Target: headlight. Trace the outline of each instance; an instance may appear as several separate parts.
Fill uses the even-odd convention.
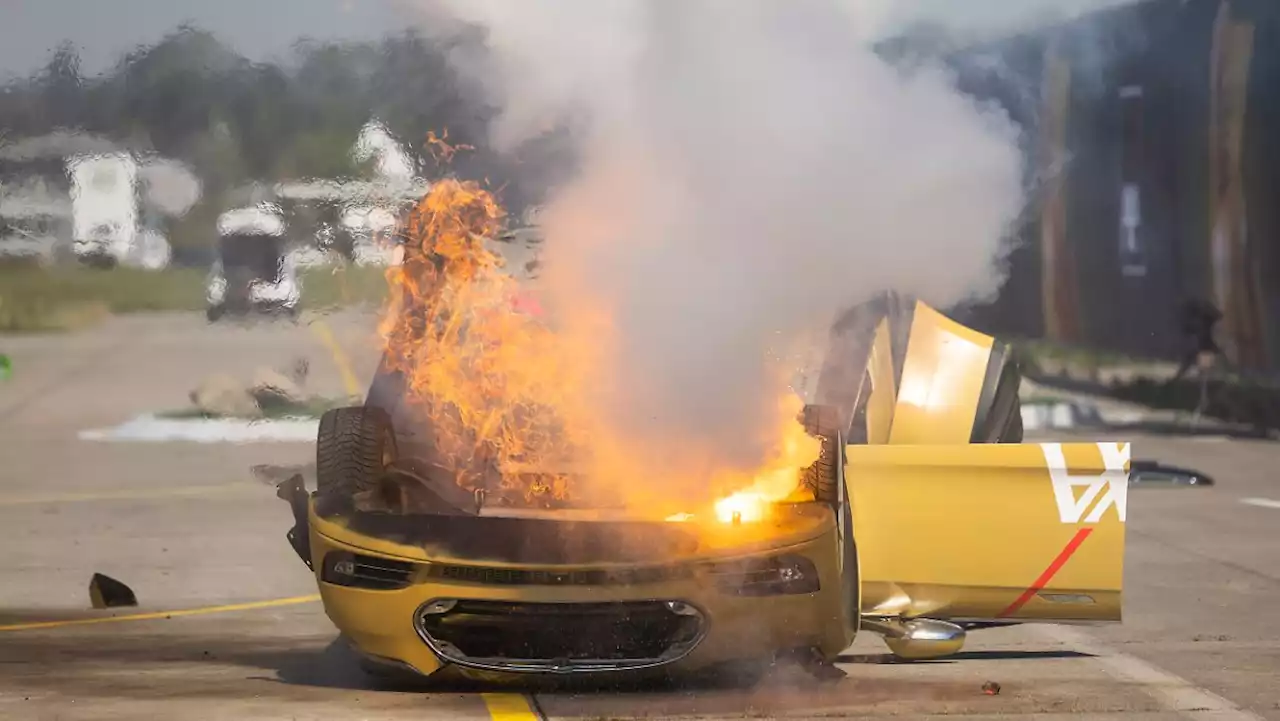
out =
[[[808,558],[793,553],[769,558],[714,564],[709,569],[712,578],[720,592],[741,596],[757,597],[761,596],[807,594],[820,591],[820,584],[816,567]]]
[[[321,580],[328,584],[374,590],[394,590],[407,587],[410,583],[414,565],[403,561],[360,555],[342,551],[326,553],[321,568]]]

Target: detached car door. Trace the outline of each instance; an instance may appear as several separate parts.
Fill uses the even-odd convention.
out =
[[[962,620],[995,620],[1118,621],[1121,617],[1129,445],[1110,443],[1002,445],[847,445],[846,477],[852,508],[862,584],[862,614]]]

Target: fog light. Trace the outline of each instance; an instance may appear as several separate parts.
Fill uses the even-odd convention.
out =
[[[805,573],[803,568],[794,562],[790,565],[781,566],[778,570],[778,580],[784,583],[788,583],[799,582],[805,578]]]
[[[408,562],[385,558],[366,556],[343,551],[334,551],[325,555],[320,568],[320,576],[322,581],[329,584],[370,590],[396,590],[404,588],[410,584],[413,572],[413,565]]]
[[[801,555],[789,554],[765,559],[716,564],[711,567],[712,576],[722,592],[743,596],[794,595],[813,593],[820,590],[820,582],[817,570],[812,561]]]

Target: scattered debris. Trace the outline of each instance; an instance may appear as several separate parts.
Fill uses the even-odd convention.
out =
[[[305,387],[310,371],[309,360],[301,357],[294,360],[289,366],[278,369],[262,366],[255,369],[247,383],[222,372],[208,377],[189,395],[194,408],[160,414],[165,418],[208,420],[213,419],[231,419],[257,421],[264,419],[318,418],[326,411],[336,406],[339,401],[310,394]],[[341,403],[349,403],[351,399],[343,397]]]
[[[291,546],[308,568],[312,568],[312,557],[310,545],[308,513],[308,494],[301,474],[297,474],[277,486],[277,497],[288,502],[295,520],[295,525],[286,533],[286,537]]]
[[[250,471],[253,477],[260,482],[276,487],[283,482],[289,480],[294,476],[299,475],[305,480],[309,479],[313,487],[316,474],[315,463],[310,464],[286,465],[260,464],[251,466]]]
[[[846,678],[847,673],[825,658],[817,648],[808,648],[806,649],[799,649],[781,656],[779,660],[790,661],[796,664],[813,679],[822,682],[829,682],[836,681]]]
[[[289,376],[293,382],[299,386],[305,386],[309,374],[310,366],[309,360],[305,357],[300,356],[294,360],[289,372]]]
[[[218,374],[206,379],[190,395],[192,403],[203,413],[210,416],[257,419],[263,416],[262,409],[253,395],[236,379],[224,374]]]
[[[982,686],[982,690],[984,694],[992,696],[999,695],[1001,691],[1001,686],[999,683],[992,681],[987,681]]]
[[[117,580],[99,573],[94,573],[89,586],[90,599],[94,609],[102,609],[122,607],[134,607],[138,605],[135,593],[125,584]]]
[[[305,400],[305,394],[300,384],[292,377],[270,368],[259,368],[254,373],[248,391],[261,410],[265,410],[273,406],[299,404]]]
[[[8,355],[0,354],[0,381],[8,380],[12,375],[12,363]]]

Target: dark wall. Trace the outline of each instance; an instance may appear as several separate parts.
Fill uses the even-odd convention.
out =
[[[1100,66],[1088,53],[1106,53],[1097,83],[1075,83],[1069,126],[1074,162],[1068,172],[1068,242],[1077,255],[1084,340],[1088,345],[1131,354],[1159,357],[1174,356],[1180,348],[1176,313],[1184,298],[1207,292],[1204,251],[1208,228],[1208,126],[1210,49],[1216,1],[1204,2],[1152,2],[1073,29],[1080,41],[1072,50],[1075,66]],[[1126,185],[1138,188],[1140,224],[1131,239],[1123,226],[1122,193]]]
[[[1280,366],[1280,70],[1280,3],[1275,0],[1251,0],[1243,3],[1238,0],[1237,13],[1255,22],[1255,53],[1251,69],[1249,109],[1245,141],[1245,175],[1250,251],[1255,260],[1256,279],[1260,290],[1264,316],[1264,329],[1268,355],[1273,366]]]
[[[1002,45],[998,51],[1015,73],[1005,73],[1004,82],[1017,82],[1017,94],[972,83],[965,90],[1018,108],[1012,98],[1042,97],[1042,65],[1028,59],[1056,40],[1070,59],[1073,75],[1068,131],[1067,240],[1076,262],[1082,345],[1141,356],[1171,357],[1181,350],[1176,313],[1183,300],[1210,295],[1210,77],[1214,23],[1222,0],[1152,0],[1097,15],[1035,38],[1019,38]],[[1280,368],[1280,203],[1274,202],[1280,194],[1280,3],[1273,0],[1234,0],[1233,11],[1256,22],[1245,151],[1250,251],[1267,318],[1270,364]],[[998,299],[967,314],[965,319],[988,332],[1017,337],[1040,337],[1043,331],[1036,172],[1044,172],[1039,146],[1027,145],[1033,204],[1008,254],[1010,276]],[[1141,222],[1134,245],[1129,244],[1122,226],[1122,187],[1134,183],[1140,190]],[[1039,112],[1010,112],[1027,128],[1026,137],[1038,142]]]

